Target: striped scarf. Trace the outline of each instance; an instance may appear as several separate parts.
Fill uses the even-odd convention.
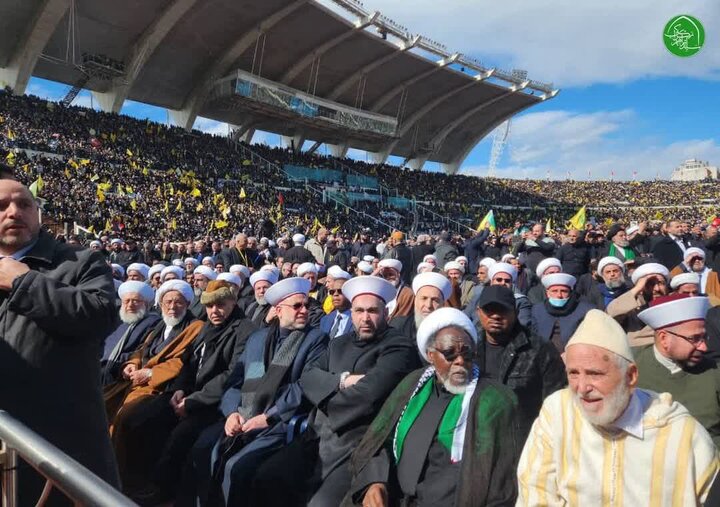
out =
[[[438,430],[438,440],[451,454],[451,463],[462,461],[463,448],[470,401],[475,390],[479,376],[479,368],[473,364],[472,378],[466,387],[465,393],[461,395],[455,395],[448,406],[441,420]],[[412,426],[427,402],[431,394],[433,386],[432,380],[435,375],[435,367],[429,366],[421,376],[407,404],[404,408],[397,424],[393,441],[393,452],[397,464],[400,460],[405,440]]]

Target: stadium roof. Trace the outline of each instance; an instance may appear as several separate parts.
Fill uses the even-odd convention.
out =
[[[439,162],[450,172],[456,171],[472,147],[507,118],[558,93],[551,85],[528,80],[525,75],[488,68],[468,57],[451,53],[439,43],[410,32],[376,12],[369,12],[353,0],[331,0],[336,4],[324,5],[312,0],[0,0],[0,81],[23,93],[31,75],[91,90],[103,110],[119,111],[126,99],[168,108],[175,122],[189,129],[198,115],[239,125],[238,134],[260,129],[292,137],[329,143],[342,155],[349,146],[375,152],[379,161],[391,154],[406,158],[411,166],[419,168],[428,160]],[[289,92],[317,98],[342,110],[359,110],[392,120],[396,128],[392,135],[376,135],[306,118],[239,100],[228,87],[226,95],[216,93],[219,82],[240,74],[258,76]]]

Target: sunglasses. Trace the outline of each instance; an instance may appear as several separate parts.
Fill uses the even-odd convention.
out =
[[[466,361],[471,361],[474,355],[474,351],[468,347],[463,347],[459,352],[454,349],[445,350],[433,349],[442,355],[447,362],[452,363],[459,357],[461,357]]]
[[[299,311],[303,308],[308,309],[310,305],[306,302],[300,302],[292,305],[286,304],[282,304],[277,306],[283,306],[291,308],[295,311]]]
[[[337,295],[342,294],[342,290],[340,289],[331,289],[333,290],[328,290],[328,294],[332,296],[333,295]]]
[[[510,278],[495,278],[494,281],[500,283],[510,284],[512,283],[512,279]]]

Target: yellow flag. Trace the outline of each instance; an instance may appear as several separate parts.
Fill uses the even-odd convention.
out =
[[[178,203],[175,209],[175,211],[182,211],[182,201],[178,201]]]
[[[132,151],[130,149],[126,149],[126,152],[127,156],[132,157],[134,156]]]
[[[98,184],[98,188],[99,188],[104,192],[106,192],[110,190],[112,186],[113,185],[109,182],[105,182]]]
[[[94,174],[90,177],[90,181],[93,182],[97,181],[99,178],[99,176],[95,174]]]
[[[12,130],[8,127],[7,132],[7,136],[8,140],[13,141],[17,138],[16,137]]]
[[[215,228],[220,229],[224,228],[228,226],[228,224],[226,221],[222,220],[218,220],[214,222]]]
[[[158,186],[156,190],[156,196],[158,197],[162,197],[162,192],[160,187]]]
[[[116,193],[119,195],[124,196],[125,194],[124,190],[120,184],[118,184]]]
[[[98,185],[97,192],[97,201],[101,203],[105,201],[105,195],[101,188],[100,189],[100,185]]]
[[[24,164],[22,167],[23,172],[27,173],[25,174],[29,173],[29,164]]]
[[[497,228],[496,224],[493,210],[490,210],[481,221],[478,226],[476,230],[479,232],[483,230],[488,226],[491,233],[496,233]]]
[[[88,227],[88,231],[92,233],[93,234],[95,234],[95,230],[93,225],[91,225]]]
[[[112,225],[109,219],[106,219],[105,225],[104,228],[105,231],[111,231],[112,229]]]
[[[64,173],[66,178],[69,179],[71,178],[71,174],[69,170],[70,169],[65,168]]]
[[[68,162],[68,164],[76,170],[80,167],[79,166],[78,163],[74,161],[75,160],[71,158]]]
[[[584,205],[578,211],[569,221],[570,225],[575,229],[579,230],[583,230],[585,226],[586,220],[586,209]]]
[[[172,184],[168,184],[167,186],[167,190],[170,196],[174,196],[174,188]]]
[[[169,212],[169,204],[167,200],[165,200],[164,209],[164,211],[167,215]]]
[[[545,233],[548,234],[552,233],[552,218],[548,218],[545,229]]]
[[[38,185],[38,181],[36,180],[28,187],[33,197],[37,197],[39,193]]]
[[[177,219],[173,218],[170,224],[170,229],[174,230],[177,227],[176,220]]]
[[[201,196],[201,191],[197,188],[193,188],[191,192],[191,196],[196,198]]]
[[[203,210],[204,208],[204,207],[201,201],[200,203],[197,204],[196,208],[196,212],[199,212]]]
[[[137,203],[135,199],[133,199],[130,203],[131,208],[134,210],[138,209],[137,208]]]
[[[8,165],[13,166],[15,165],[15,160],[16,156],[14,152],[10,151],[6,156],[6,163],[7,161]]]
[[[134,192],[132,187],[128,185],[126,185],[125,189],[128,194],[132,194]]]
[[[147,176],[149,173],[149,171],[147,167],[144,167],[142,170],[142,174],[145,176]]]
[[[244,188],[244,186],[241,190],[239,195],[240,199],[244,199],[246,198],[246,194]]]
[[[114,143],[115,143],[117,139],[117,135],[115,133],[111,133],[110,136],[111,141]]]
[[[80,161],[80,165],[85,166],[89,164],[90,162],[90,160],[88,159],[81,159]]]
[[[330,231],[334,234],[337,234],[338,230],[339,232],[340,227],[339,225],[335,227]]]

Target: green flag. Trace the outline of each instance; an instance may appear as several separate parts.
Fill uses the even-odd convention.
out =
[[[493,210],[490,210],[485,216],[477,227],[477,231],[480,232],[488,226],[492,234],[496,233],[496,224]]]

